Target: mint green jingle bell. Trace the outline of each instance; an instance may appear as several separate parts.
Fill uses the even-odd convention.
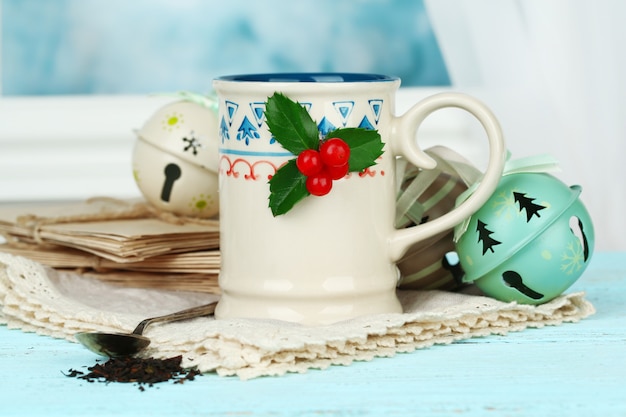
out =
[[[467,228],[455,245],[465,274],[464,282],[472,282],[487,295],[502,301],[514,301],[526,304],[539,304],[544,303],[560,295],[580,277],[590,261],[594,244],[594,230],[589,214],[579,198],[581,187],[575,185],[570,187],[551,175],[543,173],[517,173],[504,176],[492,196],[470,219]]]

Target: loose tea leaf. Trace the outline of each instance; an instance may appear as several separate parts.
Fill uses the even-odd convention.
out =
[[[135,383],[139,384],[140,390],[144,390],[143,385],[151,386],[156,383],[170,381],[177,383],[194,380],[196,376],[201,375],[201,373],[195,369],[185,369],[181,367],[182,355],[170,358],[164,359],[129,357],[111,358],[103,363],[99,363],[86,369],[90,372],[86,373],[73,369],[69,369],[65,375],[69,377],[73,377],[85,380],[89,382],[110,382]]]

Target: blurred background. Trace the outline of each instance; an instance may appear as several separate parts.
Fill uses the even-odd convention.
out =
[[[218,1],[212,0],[2,0],[2,95],[83,94],[128,94],[183,90],[210,91],[212,78],[222,75],[255,72],[272,72],[337,71],[387,73],[400,76],[406,86],[449,85],[449,78],[422,2],[418,0],[304,0],[296,1],[274,0],[252,2],[245,0]]]
[[[569,184],[583,185],[582,197],[597,226],[597,250],[626,250],[626,231],[623,157],[626,153],[626,54],[625,2],[618,0],[299,0],[229,1],[199,0],[0,0],[0,202],[87,198],[96,195],[123,197],[140,195],[132,179],[130,158],[134,133],[154,111],[173,98],[151,94],[186,90],[201,93],[210,92],[212,78],[224,74],[285,71],[342,71],[383,73],[402,77],[402,87],[398,97],[398,112],[402,112],[418,99],[437,91],[452,90],[470,93],[490,106],[501,122],[513,158],[548,153],[560,161],[562,171],[556,175]],[[422,147],[435,143],[450,144],[481,166],[484,143],[481,128],[469,117],[447,109],[429,117],[419,135]]]

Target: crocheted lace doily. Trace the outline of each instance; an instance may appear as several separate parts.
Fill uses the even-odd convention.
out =
[[[303,372],[311,368],[323,369],[335,364],[347,365],[354,361],[370,360],[375,357],[390,357],[400,352],[407,352],[437,344],[448,344],[458,340],[494,334],[503,335],[511,331],[577,321],[594,313],[594,308],[581,293],[565,294],[543,305],[534,306],[500,302],[489,297],[440,291],[399,291],[398,295],[404,308],[404,313],[366,316],[326,326],[313,327],[277,321],[245,319],[217,320],[207,317],[167,324],[154,324],[143,333],[153,341],[144,355],[155,357],[167,357],[182,354],[184,366],[195,366],[202,372],[216,372],[220,375],[236,375],[244,379],[268,375],[280,375],[290,372]],[[144,318],[171,312],[214,300],[217,296],[212,294],[127,288],[115,286],[74,273],[53,270],[26,258],[0,253],[0,322],[10,327],[75,341],[73,335],[80,331],[130,331]]]

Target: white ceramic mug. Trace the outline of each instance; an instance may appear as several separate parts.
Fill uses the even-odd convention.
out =
[[[306,324],[327,324],[367,314],[402,312],[395,291],[399,275],[395,263],[412,244],[455,226],[478,210],[494,191],[501,176],[505,158],[505,148],[499,124],[491,111],[478,101],[464,94],[442,93],[422,100],[401,116],[394,116],[395,94],[400,84],[399,78],[369,74],[316,73],[229,75],[216,79],[213,84],[219,98],[220,154],[219,184],[221,248],[222,263],[219,280],[222,295],[215,314],[218,319],[241,317],[278,319]],[[417,146],[415,136],[421,122],[432,112],[445,107],[457,107],[470,112],[482,123],[489,141],[489,162],[480,185],[470,197],[457,208],[437,219],[408,229],[397,230],[393,227],[395,211],[395,156],[403,156],[420,168],[433,169],[436,163]],[[322,134],[335,127],[363,127],[377,130],[385,144],[383,156],[363,173],[351,173],[345,178],[334,182],[331,193],[322,197],[309,196],[298,203],[286,214],[274,217],[268,205],[269,189],[268,181],[284,163],[295,157],[274,140],[265,121],[265,103],[277,91],[306,107]]]

